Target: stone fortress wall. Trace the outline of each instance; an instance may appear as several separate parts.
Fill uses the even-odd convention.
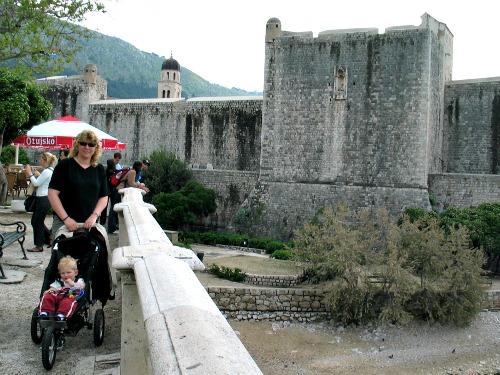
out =
[[[71,114],[89,122],[127,143],[123,162],[130,164],[156,150],[172,151],[192,166],[195,178],[218,193],[218,211],[201,224],[214,228],[232,226],[235,213],[242,207],[249,212],[247,226],[260,235],[289,238],[293,229],[308,221],[318,210],[344,202],[355,208],[388,208],[394,215],[411,206],[430,208],[429,191],[437,198],[442,207],[453,205],[464,207],[486,201],[500,201],[500,125],[499,104],[500,78],[466,81],[451,81],[452,51],[452,34],[445,25],[424,13],[421,26],[388,27],[382,35],[375,29],[338,30],[321,32],[316,38],[311,33],[282,31],[279,19],[270,19],[267,24],[264,97],[248,97],[176,99],[100,100],[105,94],[103,84],[80,83],[72,90],[69,78],[67,86],[54,86],[52,92],[65,92],[59,95],[51,94],[55,104],[54,117]],[[475,175],[466,181],[460,174]]]

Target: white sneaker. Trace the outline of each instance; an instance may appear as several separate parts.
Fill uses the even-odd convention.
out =
[[[119,234],[119,230],[114,230],[116,231],[112,232],[112,234]]]

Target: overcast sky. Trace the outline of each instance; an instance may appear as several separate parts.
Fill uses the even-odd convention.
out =
[[[356,0],[342,1],[320,0],[250,0],[245,1],[229,0],[105,0],[107,13],[103,15],[90,15],[84,25],[99,32],[125,40],[141,50],[167,57],[171,54],[181,65],[213,83],[228,87],[235,87],[250,91],[262,91],[264,75],[264,47],[265,27],[268,20],[273,17],[280,19],[284,31],[312,31],[315,37],[320,31],[342,29],[375,27],[383,34],[385,27],[408,25],[420,26],[422,14],[427,13],[437,20],[446,24],[454,37],[453,80],[492,77],[500,77],[499,19],[500,15],[500,0],[457,1],[453,0],[417,0],[413,1],[397,0]],[[159,65],[158,78],[161,69]]]

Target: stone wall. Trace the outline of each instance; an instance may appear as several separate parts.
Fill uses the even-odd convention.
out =
[[[286,288],[295,287],[302,282],[302,276],[282,275],[262,275],[246,274],[245,278],[244,283],[257,286],[265,287],[269,287]]]
[[[123,153],[123,163],[131,165],[134,161],[150,155],[154,151],[161,150],[172,152],[189,164],[204,166],[210,165],[212,169],[223,170],[258,171],[260,151],[260,140],[262,100],[258,97],[191,99],[187,101],[179,99],[115,100],[99,101],[90,106],[90,120],[92,124],[115,136],[122,142],[128,143]]]
[[[275,237],[287,240],[291,239],[293,230],[302,226],[309,221],[321,210],[328,208],[333,208],[340,204],[347,204],[349,208],[354,209],[362,207],[374,212],[381,207],[387,208],[392,215],[396,217],[407,207],[423,207],[430,210],[430,203],[427,189],[412,188],[383,187],[325,184],[289,183],[283,182],[259,182],[255,190],[244,204],[252,210],[251,220],[248,224],[255,233],[264,237]]]
[[[217,209],[216,213],[203,220],[200,224],[213,228],[226,228],[234,218],[237,211],[253,189],[258,180],[258,172],[252,172],[220,170],[192,169],[193,177],[207,188],[213,189],[216,193],[216,197]]]
[[[446,109],[444,113],[446,126],[444,136],[443,155],[444,171],[449,173],[500,174],[500,78],[457,81],[446,84],[445,97]]]
[[[324,296],[321,291],[309,289],[288,289],[266,288],[245,288],[223,287],[207,287],[206,289],[209,295],[226,318],[242,320],[289,321],[309,322],[317,320],[323,320],[331,318],[324,302]],[[500,300],[500,291],[489,291],[485,293],[485,298],[483,304],[485,308],[498,308],[498,304]]]
[[[243,320],[263,320],[286,321],[295,321],[306,322],[313,321],[319,318],[328,318],[328,313],[323,300],[324,298],[322,292],[316,290],[294,289],[241,288],[207,287],[207,292],[220,310],[228,318]]]
[[[50,118],[54,119],[68,115],[76,117],[83,121],[89,121],[88,114],[90,104],[95,101],[106,98],[107,94],[107,82],[100,77],[96,78],[95,83],[84,82],[84,76],[60,77],[56,77],[37,80],[37,83],[43,88],[45,97],[52,103],[53,107]]]
[[[444,65],[445,52],[450,48],[447,37],[440,37],[432,28],[424,27],[392,29],[381,35],[372,29],[354,32],[323,32],[316,38],[301,34],[288,33],[266,45],[266,62],[263,113],[261,181],[312,183],[339,183],[370,187],[426,188],[428,168],[434,168],[431,155],[437,154],[441,145],[432,134],[441,130],[442,94],[445,74]]]
[[[475,207],[484,202],[500,202],[500,175],[468,174],[438,174],[429,176],[429,190],[434,196],[440,209],[445,209],[450,206],[454,206],[460,209],[471,207]]]

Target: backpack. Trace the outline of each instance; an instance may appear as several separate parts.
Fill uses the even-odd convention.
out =
[[[131,169],[129,168],[121,168],[123,169],[116,170],[109,178],[109,183],[110,185],[115,187],[119,185],[121,181],[129,170]]]

